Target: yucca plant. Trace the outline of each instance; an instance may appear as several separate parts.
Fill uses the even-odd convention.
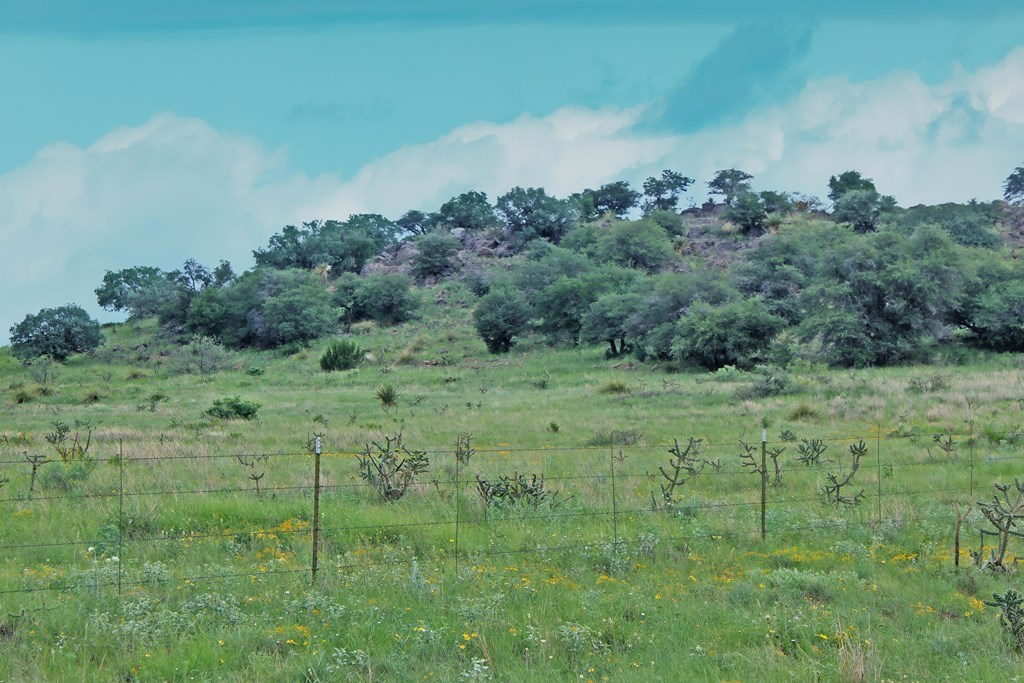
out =
[[[349,370],[358,366],[362,361],[365,355],[364,350],[355,343],[348,340],[342,339],[331,343],[320,358],[321,369],[326,372]]]

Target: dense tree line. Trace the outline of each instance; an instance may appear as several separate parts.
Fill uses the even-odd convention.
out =
[[[1019,212],[1024,195],[1024,169],[1016,168],[1003,185],[1004,202],[952,204],[903,208],[857,171],[845,171],[828,179],[830,212],[819,199],[776,190],[754,191],[754,176],[737,169],[721,169],[705,185],[722,203],[680,211],[680,202],[695,180],[669,168],[647,179],[639,190],[620,180],[557,199],[542,188],[515,187],[493,201],[477,190],[456,195],[432,212],[409,210],[394,221],[377,214],[356,214],[344,220],[318,220],[283,228],[254,253],[256,267],[237,276],[226,261],[211,269],[191,259],[173,272],[143,265],[107,272],[95,293],[101,307],[137,318],[155,316],[170,335],[210,337],[231,348],[293,348],[367,319],[392,326],[417,316],[420,284],[461,278],[478,297],[473,322],[491,352],[504,352],[529,334],[549,344],[602,345],[610,358],[624,355],[714,369],[727,365],[746,367],[807,357],[838,366],[882,365],[920,359],[927,344],[958,340],[993,350],[1024,351],[1024,280],[998,229]],[[43,354],[60,358],[98,344],[98,327],[71,307],[45,310],[12,328],[12,345],[21,359]],[[499,258],[465,258],[472,240],[501,245]],[[411,253],[402,269],[374,267],[381,253]]]

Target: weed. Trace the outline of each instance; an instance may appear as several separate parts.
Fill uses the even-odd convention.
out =
[[[252,401],[246,401],[237,396],[214,400],[212,407],[205,411],[205,414],[215,418],[228,420],[233,419],[254,420],[261,405],[262,404]]]
[[[628,429],[624,430],[614,430],[611,432],[597,433],[585,442],[586,446],[596,447],[616,445],[617,446],[632,446],[642,441],[644,434],[642,431],[635,429]]]
[[[348,340],[343,339],[332,342],[324,352],[319,361],[321,369],[326,372],[350,370],[355,368],[361,363],[365,356],[365,351],[355,343]]]
[[[622,380],[609,380],[598,389],[598,394],[609,395],[621,395],[633,393],[633,388],[626,382]]]
[[[163,403],[169,400],[168,396],[160,392],[157,392],[150,395],[145,402],[137,405],[136,408],[139,412],[143,411],[156,412],[158,406]]]
[[[81,421],[76,419],[74,423],[75,434],[71,434],[71,426],[58,420],[53,423],[53,431],[46,433],[46,439],[55,449],[65,463],[86,458],[91,444],[91,438],[93,429],[91,423],[87,421]],[[80,430],[85,430],[84,444]]]
[[[908,380],[908,384],[906,390],[909,393],[923,394],[924,393],[933,393],[946,390],[950,387],[950,382],[947,377],[938,373],[933,373],[925,377],[915,377]]]
[[[248,472],[247,476],[254,482],[255,492],[258,498],[261,496],[260,487],[260,481],[266,474],[265,470],[270,456],[267,454],[244,455],[240,454],[235,456],[238,461]]]
[[[790,412],[788,416],[790,420],[798,421],[799,420],[813,420],[819,418],[819,411],[812,405],[802,401],[797,407]]]
[[[551,433],[558,433],[560,428],[557,422],[551,421],[546,429]]]

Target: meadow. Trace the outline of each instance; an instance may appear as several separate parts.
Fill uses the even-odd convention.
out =
[[[988,601],[1020,586],[1014,536],[1000,571],[975,565],[970,554],[989,525],[975,502],[992,501],[995,483],[1012,484],[1024,459],[1024,372],[1020,355],[937,351],[931,365],[840,372],[809,363],[791,365],[792,393],[755,399],[756,375],[735,370],[672,372],[653,364],[605,360],[598,349],[553,349],[529,339],[504,355],[489,355],[455,296],[415,322],[383,329],[363,324],[352,337],[369,355],[356,371],[323,373],[318,346],[289,355],[246,352],[215,373],[181,373],[152,321],[106,327],[102,349],[51,368],[26,368],[0,350],[0,481],[0,646],[0,680],[597,681],[1015,680],[1021,669],[1020,648]],[[363,468],[400,436],[399,460],[427,462],[399,496]],[[315,434],[322,442],[318,573],[311,578]],[[206,413],[217,400],[235,398],[259,404],[254,420],[220,419]],[[761,430],[766,436],[765,538],[761,537]],[[821,490],[852,473],[837,502]],[[382,401],[382,384],[398,394]],[[960,551],[953,544],[960,514]]]

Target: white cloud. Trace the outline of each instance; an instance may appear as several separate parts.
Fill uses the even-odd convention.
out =
[[[997,198],[1004,177],[1024,160],[1024,51],[1021,47],[996,64],[971,73],[961,71],[942,84],[926,84],[914,73],[898,73],[862,84],[836,78],[810,83],[790,102],[752,112],[743,122],[686,135],[645,132],[639,125],[643,107],[590,109],[568,106],[542,117],[525,114],[507,123],[470,123],[428,143],[403,147],[363,167],[350,180],[328,175],[313,178],[291,167],[284,152],[269,150],[258,141],[213,129],[201,120],[161,114],[142,125],[117,129],[85,148],[59,142],[42,149],[26,165],[0,175],[0,251],[5,257],[0,273],[0,341],[11,324],[37,309],[75,301],[96,312],[93,293],[105,270],[145,264],[172,269],[191,256],[211,265],[223,257],[244,268],[251,263],[251,252],[285,223],[373,210],[393,217],[410,208],[432,209],[453,195],[474,187],[494,197],[515,185],[542,186],[558,196],[620,178],[636,182],[667,167],[698,178],[693,198],[704,200],[704,183],[717,169],[735,167],[756,174],[755,187],[825,194],[829,175],[857,168],[903,204]]]

